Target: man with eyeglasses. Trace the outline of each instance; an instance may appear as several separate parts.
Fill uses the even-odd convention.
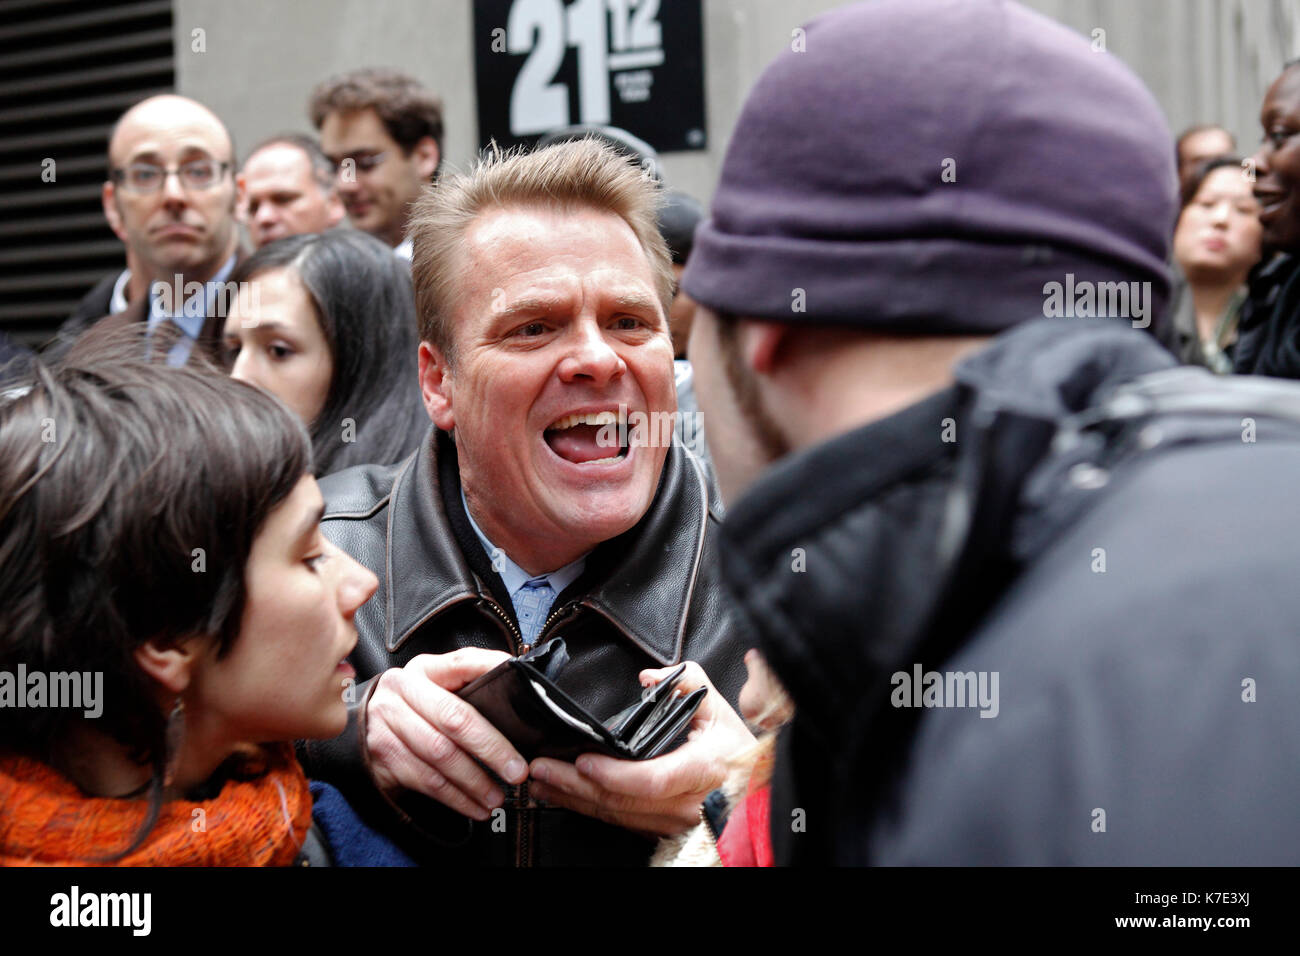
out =
[[[149,284],[147,295],[134,297],[128,308],[91,323],[70,320],[59,332],[64,344],[93,324],[98,332],[145,321],[151,352],[174,366],[184,364],[200,352],[210,354],[221,342],[226,296],[217,293],[236,263],[239,251],[235,215],[236,187],[233,175],[233,143],[222,121],[205,106],[188,98],[169,94],[149,98],[129,108],[116,123],[109,144],[109,178],[102,190],[103,209],[111,229],[126,245],[133,266],[138,266]]]
[[[336,186],[352,225],[388,243],[401,258],[411,259],[411,244],[406,235],[411,205],[420,196],[420,191],[436,177],[442,154],[443,121],[440,99],[408,75],[389,69],[361,69],[323,81],[312,93],[308,112],[320,135],[322,149],[336,169]]]

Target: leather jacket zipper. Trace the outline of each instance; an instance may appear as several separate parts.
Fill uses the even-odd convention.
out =
[[[527,779],[518,787],[518,798],[520,802],[516,856],[516,867],[530,867],[534,865],[531,852],[532,836],[532,812],[528,805],[530,801],[528,793],[528,781]]]
[[[538,636],[532,645],[525,645],[520,631],[503,608],[494,601],[487,598],[481,598],[482,604],[491,610],[503,625],[510,649],[515,656],[519,656],[525,649],[541,644],[552,624],[562,616],[575,617],[579,609],[579,605],[575,603],[567,604],[551,612],[539,632]]]
[[[529,808],[528,779],[516,788],[516,853],[515,866],[520,867],[533,867],[532,855],[534,839],[533,828],[533,811]],[[494,601],[483,597],[482,602],[503,625],[512,653],[518,657],[526,647],[523,642],[521,633],[504,609]],[[533,646],[540,644],[548,629],[562,616],[576,616],[578,609],[577,604],[568,604],[549,614]]]
[[[513,656],[519,656],[523,645],[521,633],[505,611],[496,602],[486,598],[481,598],[481,605],[491,610],[496,618],[504,625],[503,630],[507,639],[508,646]]]
[[[547,635],[547,631],[556,620],[563,615],[570,618],[576,617],[579,609],[579,605],[575,603],[570,603],[556,610],[552,611],[539,632],[536,643],[540,644]]]
[[[520,787],[520,799],[528,809],[521,811],[519,847],[517,853],[517,858],[525,862],[518,864],[531,867],[535,864],[532,857],[534,838],[533,828],[536,811],[530,807],[531,799],[528,794],[528,783],[526,779]],[[570,604],[551,612],[540,631],[534,645],[542,643],[548,629],[559,617],[571,614],[576,617],[577,606]]]
[[[520,804],[527,799],[527,779],[516,787],[504,785],[508,795],[513,789],[516,803],[514,812],[517,837],[515,863],[516,867],[531,865],[526,860],[525,814],[522,810]],[[493,600],[486,598],[480,598],[480,605],[489,610],[502,627],[512,656],[519,656],[523,646],[522,635],[507,613]]]

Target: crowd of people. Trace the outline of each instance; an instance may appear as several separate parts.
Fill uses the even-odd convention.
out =
[[[529,150],[489,150],[464,172],[445,167],[440,99],[400,71],[365,68],[325,80],[306,106],[318,136],[285,132],[256,145],[238,167],[230,132],[209,108],[173,94],[131,106],[112,128],[103,214],[125,248],[125,270],[96,284],[42,354],[18,357],[0,380],[0,864],[237,865],[1257,865],[1300,861],[1300,657],[1290,564],[1300,532],[1289,481],[1299,465],[1300,379],[1300,60],[1287,65],[1262,101],[1260,148],[1246,158],[1224,128],[1200,124],[1173,140],[1157,103],[1129,68],[1057,23],[1005,0],[878,0],[829,11],[766,68],[745,100],[708,208],[664,182],[651,146],[613,127],[558,130]],[[514,663],[545,660],[551,688],[609,727],[670,674],[700,704],[670,751],[641,761],[593,751],[562,760],[534,735],[493,723],[465,699]],[[513,704],[523,726],[544,726],[557,706],[535,682],[541,703]]]

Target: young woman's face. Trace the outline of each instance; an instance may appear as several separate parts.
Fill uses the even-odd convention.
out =
[[[256,537],[245,570],[246,598],[239,635],[226,657],[217,660],[215,646],[205,651],[197,665],[186,700],[187,718],[201,722],[204,735],[214,741],[255,743],[336,736],[346,726],[346,695],[351,689],[355,671],[343,660],[357,642],[354,614],[377,589],[377,577],[323,538],[319,525],[324,501],[314,479],[305,475],[288,498],[270,513]]]
[[[1239,166],[1225,166],[1214,170],[1206,176],[1193,199],[1181,213],[1174,235],[1174,257],[1188,275],[1221,273],[1226,277],[1242,276],[1259,259],[1261,231],[1258,203],[1252,192],[1252,185]]]
[[[224,346],[232,377],[252,383],[277,396],[309,426],[324,408],[333,375],[333,361],[313,301],[296,274],[286,267],[260,273],[250,280],[254,287],[247,295],[239,295],[233,303],[224,327]]]

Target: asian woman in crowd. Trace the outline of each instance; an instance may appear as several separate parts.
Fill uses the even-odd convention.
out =
[[[1252,184],[1240,157],[1224,156],[1208,160],[1193,168],[1182,186],[1181,209],[1174,235],[1173,256],[1186,282],[1174,307],[1173,316],[1177,353],[1183,362],[1205,366],[1219,373],[1230,372],[1240,310],[1246,298],[1246,276],[1260,258],[1259,204],[1252,193]]]

